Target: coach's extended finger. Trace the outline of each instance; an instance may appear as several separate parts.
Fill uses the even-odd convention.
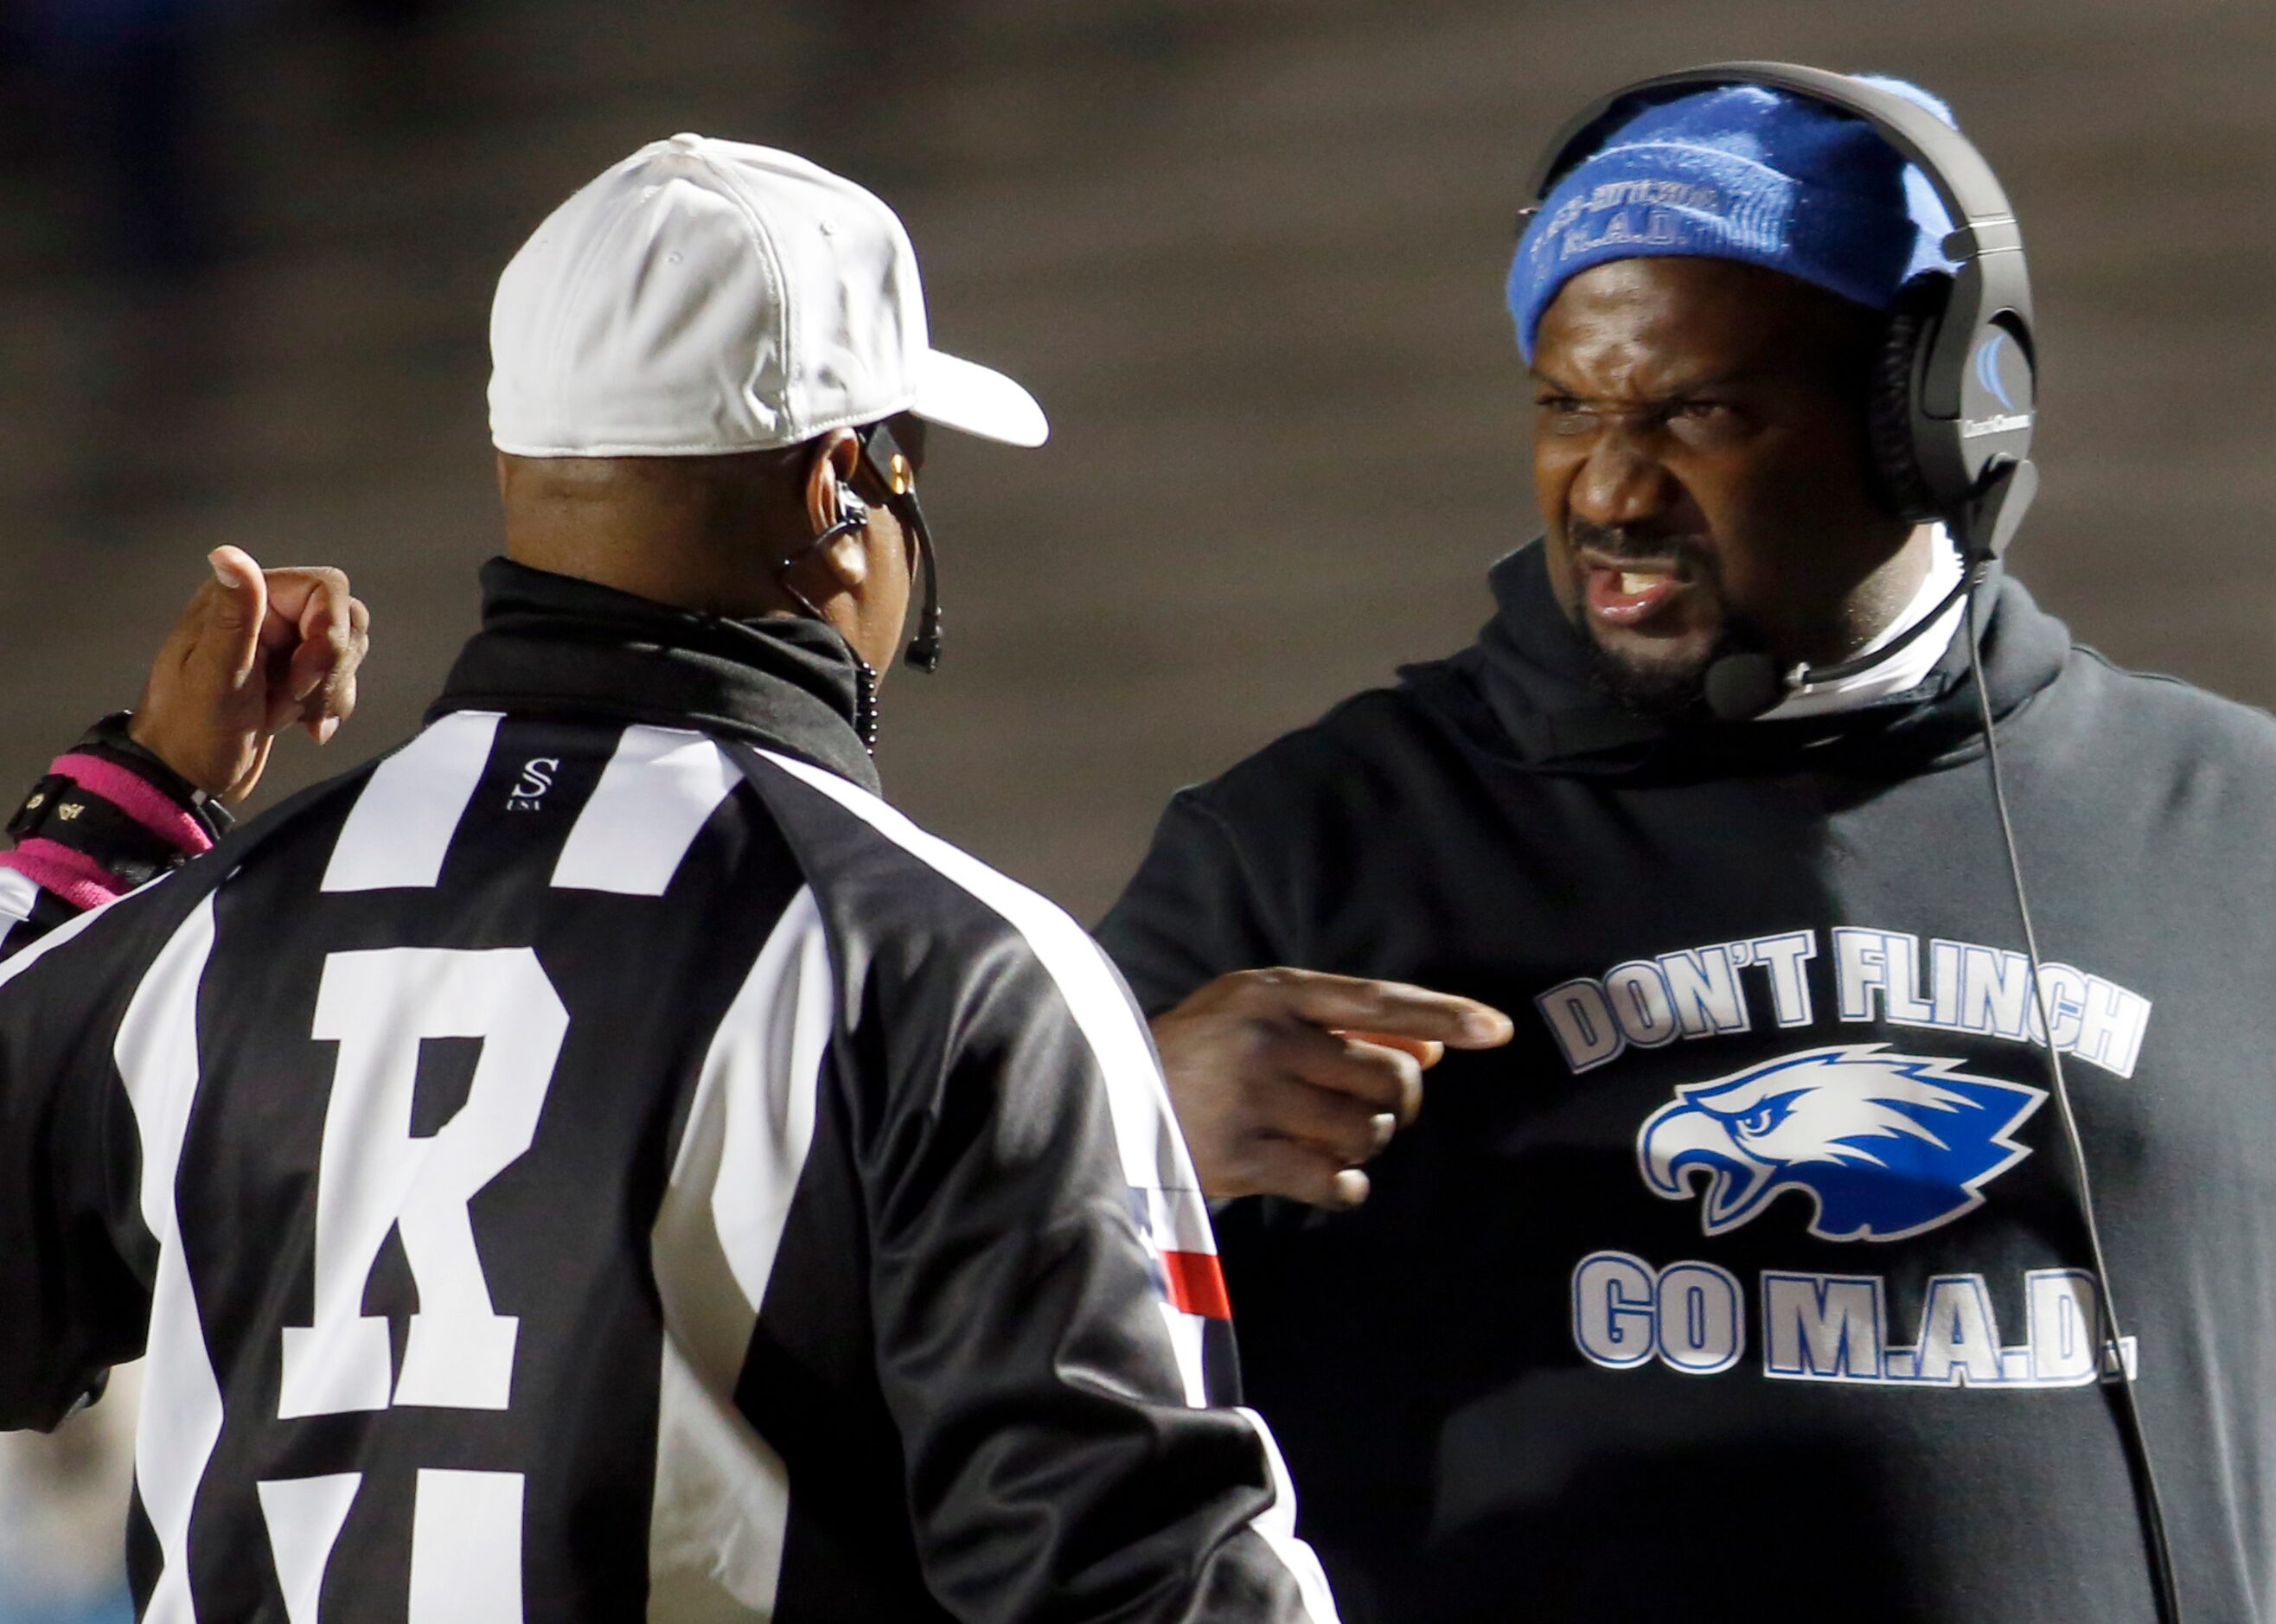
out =
[[[1408,984],[1282,968],[1252,973],[1247,993],[1259,1003],[1268,1003],[1316,1026],[1437,1043],[1464,1049],[1491,1048],[1508,1042],[1514,1028],[1506,1014],[1478,1001]]]

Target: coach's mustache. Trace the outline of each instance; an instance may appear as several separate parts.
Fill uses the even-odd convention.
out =
[[[1627,527],[1602,527],[1574,514],[1567,518],[1566,533],[1569,548],[1586,550],[1615,564],[1673,564],[1686,578],[1718,581],[1715,555],[1702,538],[1688,535],[1650,534]]]

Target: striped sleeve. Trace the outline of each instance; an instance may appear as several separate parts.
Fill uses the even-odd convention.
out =
[[[885,1396],[902,1440],[920,1556],[932,1592],[958,1617],[974,1620],[1332,1620],[1335,1610],[1316,1559],[1294,1536],[1294,1497],[1269,1435],[1253,1414],[1211,1405],[1202,1347],[1229,1313],[1205,1208],[1142,1022],[1117,975],[1091,939],[1057,907],[920,829],[856,785],[792,759],[763,759],[851,814],[956,893],[967,913],[993,921],[989,935],[940,926],[900,972],[891,943],[865,943],[868,983],[850,1004],[844,1053],[891,1072],[859,1150],[874,1240],[871,1298]]]
[[[133,1226],[123,1209],[138,1149],[109,1042],[132,979],[90,975],[88,960],[57,952],[110,917],[119,905],[110,902],[77,914],[63,907],[61,922],[35,937],[26,920],[0,912],[0,927],[16,925],[0,948],[20,946],[0,963],[0,1429],[50,1428],[101,1387],[110,1367],[140,1352],[147,1299],[118,1237]],[[23,906],[13,871],[0,871],[0,909]]]
[[[42,891],[31,877],[11,868],[0,869],[0,960],[27,943],[37,931],[25,929],[39,903]]]
[[[43,884],[14,861],[17,853],[0,854],[0,963],[4,963],[48,939],[59,930],[86,917],[87,909],[114,899],[109,895],[72,900]]]

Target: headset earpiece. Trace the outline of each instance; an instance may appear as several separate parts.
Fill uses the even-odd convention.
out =
[[[825,549],[842,536],[859,531],[869,523],[869,506],[842,480],[836,487],[836,519],[796,551],[783,558],[775,568],[775,580],[795,600],[809,618],[826,622],[827,618],[809,596],[788,578],[790,572],[814,554]]]
[[[1867,416],[1873,473],[1885,505],[1908,521],[1944,520],[1973,555],[1997,558],[2013,535],[2037,487],[2028,454],[2036,413],[2035,369],[2027,326],[2012,308],[1987,307],[1985,278],[1979,266],[1968,266],[1958,278],[1941,272],[1924,273],[1901,288],[1889,313],[1869,391]],[[1999,267],[2019,278],[2021,267]]]
[[[1882,502],[1899,517],[1917,523],[1940,518],[1947,509],[1922,467],[1915,421],[1925,352],[1934,340],[1949,305],[1951,278],[1932,273],[1906,284],[1889,313],[1868,387],[1867,421],[1872,469]]]

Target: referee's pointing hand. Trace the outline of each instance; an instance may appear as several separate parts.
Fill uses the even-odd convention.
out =
[[[1202,987],[1151,1022],[1173,1103],[1206,1194],[1213,1199],[1267,1193],[1328,1207],[1354,1207],[1369,1195],[1369,1178],[1358,1169],[1420,1110],[1422,1073],[1447,1047],[1483,1050],[1508,1042],[1514,1030],[1506,1015],[1478,1002],[1400,983],[1278,968],[1228,974]]]
[[[195,785],[233,804],[248,795],[264,769],[275,733],[297,722],[320,744],[328,741],[355,706],[357,670],[368,649],[369,615],[341,571],[321,567],[262,568],[241,549],[224,545],[209,556],[215,576],[194,595],[155,662],[129,732]]]

